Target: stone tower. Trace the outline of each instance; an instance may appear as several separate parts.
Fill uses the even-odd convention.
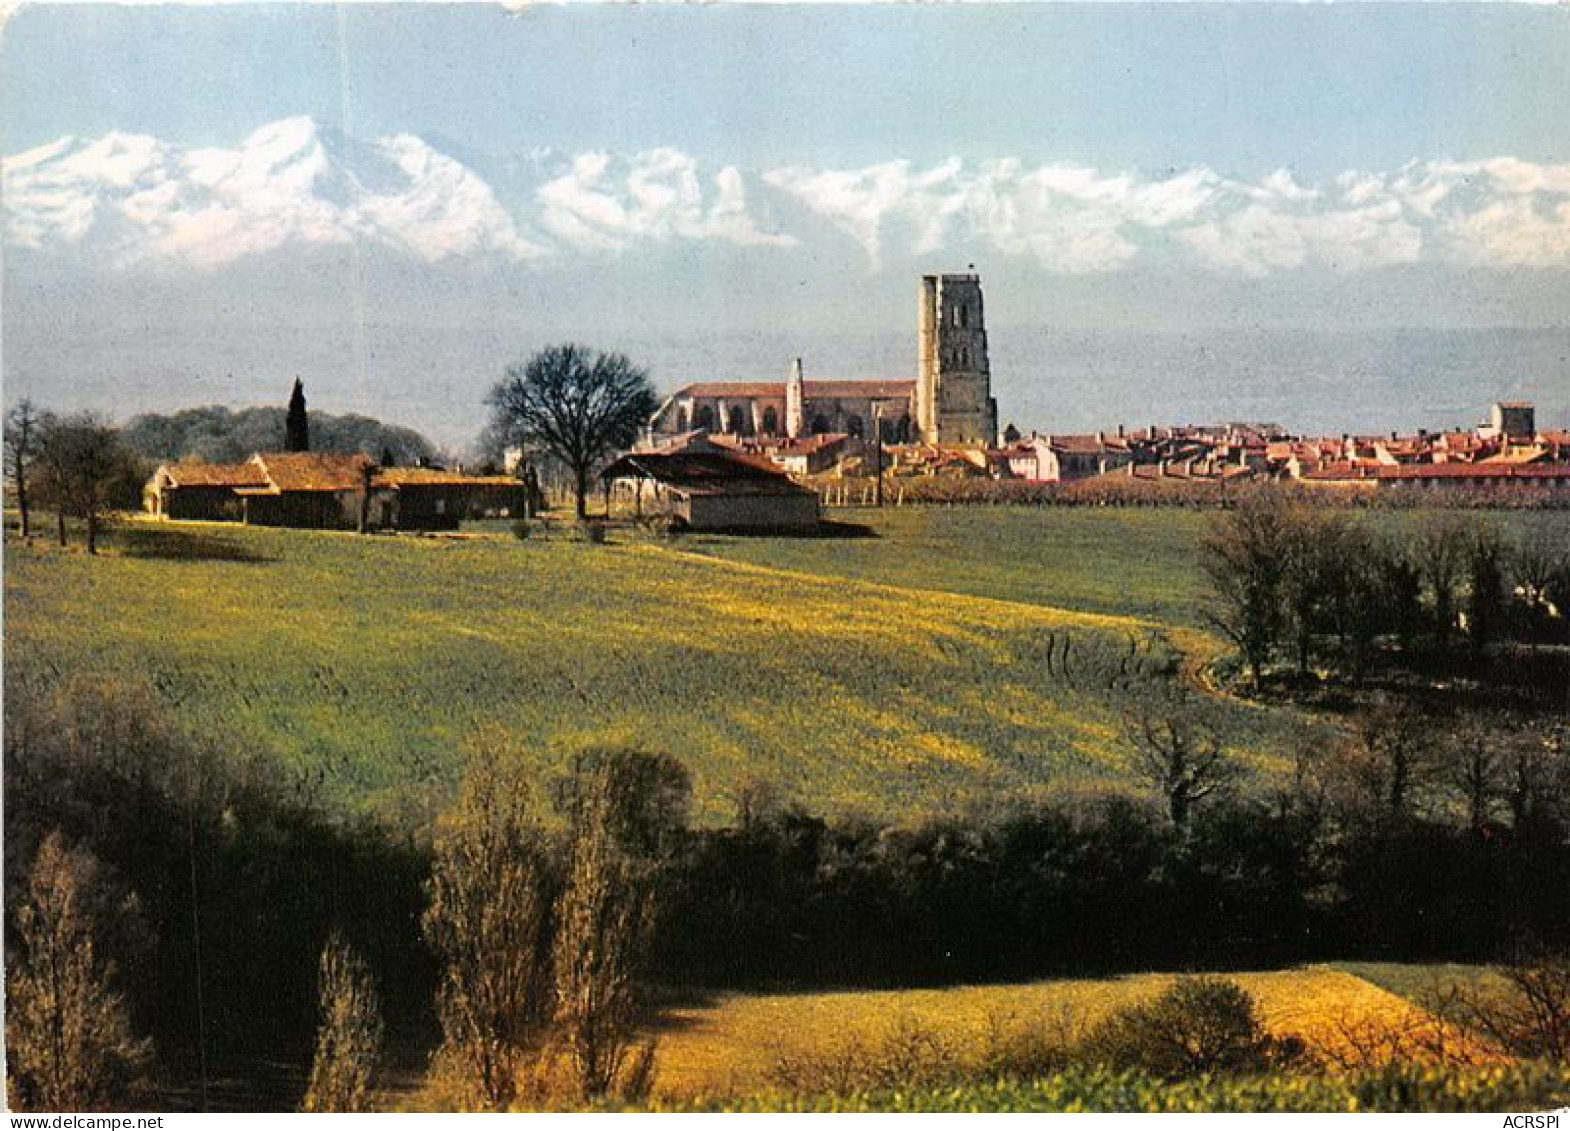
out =
[[[919,362],[916,389],[916,428],[922,440],[929,443],[994,445],[997,441],[996,403],[991,394],[990,373],[981,287],[976,273],[923,276],[919,294]]]
[[[803,369],[801,358],[796,358],[792,365],[785,392],[785,430],[788,438],[795,439],[803,435],[805,431],[805,395]]]

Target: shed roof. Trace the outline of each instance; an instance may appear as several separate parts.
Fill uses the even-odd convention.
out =
[[[786,496],[812,493],[780,472],[760,464],[718,452],[687,452],[665,453],[627,453],[601,472],[601,479],[648,478],[690,495],[729,496]]]
[[[390,467],[378,469],[373,478],[373,486],[397,489],[402,487],[429,486],[477,487],[482,486],[520,488],[524,485],[517,478],[503,475],[475,475],[446,469],[413,467]]]

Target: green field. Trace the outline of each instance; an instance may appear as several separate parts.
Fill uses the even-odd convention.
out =
[[[738,784],[761,778],[821,812],[917,813],[1127,780],[1123,715],[1166,694],[1183,659],[1214,655],[1219,645],[1195,629],[1199,582],[1193,555],[1201,518],[1181,511],[906,510],[878,516],[878,537],[855,539],[690,539],[671,544],[618,533],[607,546],[551,539],[374,537],[205,525],[129,523],[97,560],[38,541],[6,546],[6,668],[13,693],[27,694],[84,675],[150,683],[190,728],[278,758],[308,795],[326,805],[425,815],[442,801],[461,770],[464,744],[482,727],[499,728],[532,751],[545,774],[576,744],[631,741],[670,751],[693,768],[703,818],[727,815]],[[1236,751],[1266,773],[1324,728],[1296,714],[1217,699],[1212,705]]]
[[[1089,612],[1145,618],[1173,625],[1201,626],[1204,583],[1198,559],[1199,542],[1209,516],[1202,512],[1172,508],[1038,508],[966,506],[832,511],[833,520],[867,527],[876,537],[849,539],[767,539],[696,536],[688,540],[693,549],[724,558],[824,574]]]

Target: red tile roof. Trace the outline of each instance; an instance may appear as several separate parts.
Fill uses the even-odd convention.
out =
[[[1378,468],[1377,477],[1382,480],[1476,480],[1505,479],[1521,481],[1548,480],[1570,480],[1570,463],[1542,463],[1524,464],[1497,462],[1453,463],[1386,466]]]
[[[601,479],[646,478],[656,480],[689,495],[720,496],[784,496],[812,493],[770,466],[728,453],[706,452],[656,453],[630,453],[619,458],[601,473]]]
[[[444,469],[396,467],[379,469],[373,477],[373,487],[398,488],[408,486],[471,486],[522,487],[520,481],[513,477],[500,475],[478,476]]]
[[[252,462],[260,466],[266,477],[266,485],[247,493],[276,493],[300,491],[333,491],[357,489],[362,485],[366,468],[375,466],[374,461],[362,454],[348,455],[308,452],[259,454],[253,457]]]
[[[267,485],[265,475],[260,467],[250,462],[238,464],[213,464],[193,462],[166,464],[159,470],[173,488],[222,487],[259,487]]]

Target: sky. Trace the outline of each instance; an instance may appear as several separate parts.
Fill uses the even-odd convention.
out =
[[[800,355],[810,376],[904,377],[914,369],[915,287],[921,272],[977,268],[986,291],[996,390],[1004,418],[1058,432],[1145,419],[1273,418],[1295,429],[1334,431],[1472,423],[1497,396],[1536,398],[1545,423],[1570,422],[1570,6],[1500,4],[1038,4],[478,6],[474,5],[22,6],[0,32],[4,395],[126,414],[206,402],[277,403],[297,372],[317,407],[382,415],[459,446],[480,430],[485,392],[508,362],[567,337],[629,353],[667,390],[689,381],[777,377]]]

